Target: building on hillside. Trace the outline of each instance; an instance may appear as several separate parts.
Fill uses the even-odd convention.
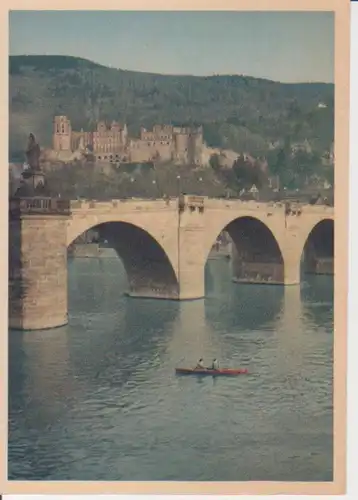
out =
[[[152,131],[141,128],[139,138],[129,138],[126,124],[120,124],[114,121],[109,125],[102,121],[98,123],[95,131],[73,131],[70,120],[65,116],[55,116],[53,124],[53,149],[60,154],[68,154],[75,151],[91,152],[98,161],[108,161],[113,163],[122,162],[136,162],[141,163],[149,161],[172,161],[182,164],[202,164],[202,160],[204,145],[202,127],[195,128],[183,127],[174,127],[170,125],[155,125]]]

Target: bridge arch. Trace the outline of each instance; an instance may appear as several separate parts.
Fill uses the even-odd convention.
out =
[[[116,219],[110,216],[96,217],[94,221],[92,217],[78,218],[74,217],[68,222],[67,233],[67,248],[80,236],[89,230],[94,230],[99,234],[101,241],[106,240],[109,247],[113,248],[123,263],[127,276],[129,288],[128,292],[131,296],[175,299],[179,298],[179,286],[176,257],[177,245],[173,242],[152,223],[154,230],[150,228],[148,224],[139,225],[128,218]]]
[[[301,251],[301,267],[304,272],[318,274],[333,274],[334,250],[334,221],[332,217],[324,217],[314,223],[303,240],[303,245]]]
[[[248,213],[237,216],[233,216],[223,225],[216,227],[215,232],[210,230],[210,243],[206,245],[204,252],[206,264],[213,245],[220,234],[224,231],[228,233],[232,241],[233,246],[232,250],[232,269],[234,281],[256,283],[284,283],[284,257],[281,245],[275,235],[275,227],[271,225],[268,221],[257,216]]]

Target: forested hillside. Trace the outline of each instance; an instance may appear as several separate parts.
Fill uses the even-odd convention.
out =
[[[201,77],[160,75],[109,68],[80,58],[61,56],[11,56],[9,62],[10,114],[10,157],[16,156],[24,147],[28,133],[32,131],[42,146],[51,146],[52,120],[54,114],[69,115],[74,129],[91,129],[99,119],[116,120],[127,123],[131,134],[137,134],[141,125],[149,127],[156,123],[170,123],[180,125],[204,125],[204,138],[209,145],[248,152],[256,156],[266,155],[271,143],[301,143],[306,140],[311,148],[320,155],[331,148],[334,135],[334,86],[330,84],[314,83],[286,84],[244,76],[230,75]]]

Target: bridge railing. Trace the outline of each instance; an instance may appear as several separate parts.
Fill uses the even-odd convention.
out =
[[[335,207],[323,204],[317,204],[313,205],[306,202],[281,200],[277,201],[247,200],[235,199],[206,198],[205,203],[205,209],[227,209],[236,210],[243,209],[256,211],[260,211],[270,209],[279,212],[293,213],[299,211],[300,213],[304,212],[317,213],[325,213],[330,214],[334,213],[334,208]]]
[[[130,198],[124,198],[126,199],[99,200],[79,199],[70,201],[70,206],[71,210],[89,210],[93,209],[102,210],[111,210],[114,208],[126,210],[152,210],[173,209],[177,206],[178,200],[173,198],[163,199],[164,198],[154,199]]]
[[[119,208],[142,211],[165,210],[173,210],[183,204],[197,207],[201,210],[214,209],[229,209],[233,210],[237,209],[264,210],[287,211],[287,206],[297,208],[301,211],[313,213],[327,213],[332,214],[334,211],[334,207],[320,204],[313,205],[306,203],[275,201],[265,202],[257,200],[224,199],[199,196],[183,195],[179,198],[171,198],[147,199],[137,198],[115,199],[106,201],[81,199],[73,200],[68,200],[59,198],[43,197],[32,197],[10,198],[9,203],[9,213],[14,216],[18,214],[59,214],[68,215],[74,210],[89,210],[93,209],[108,210],[115,208]]]
[[[40,197],[33,197],[31,198],[11,198],[9,201],[9,213],[11,216],[15,216],[23,214],[45,214],[68,215],[70,214],[70,201],[58,198]]]

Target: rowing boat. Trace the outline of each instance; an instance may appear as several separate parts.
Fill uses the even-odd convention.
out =
[[[244,368],[238,369],[227,369],[229,368],[216,369],[216,370],[208,368],[201,369],[197,368],[191,369],[193,368],[176,368],[176,373],[182,375],[195,375],[218,376],[236,376],[242,374],[247,374],[248,370]]]

